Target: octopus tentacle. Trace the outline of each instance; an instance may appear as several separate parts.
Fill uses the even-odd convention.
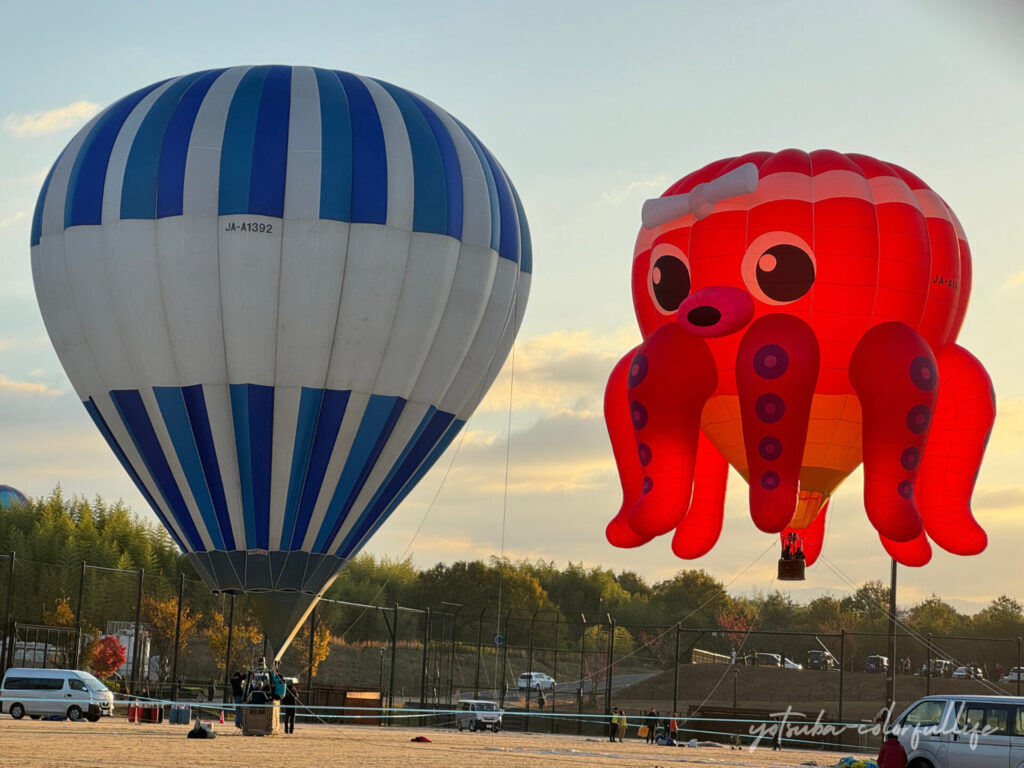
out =
[[[643,470],[637,451],[629,405],[627,382],[631,363],[636,351],[635,347],[621,359],[612,370],[606,388],[604,402],[604,414],[623,493],[623,500],[618,512],[606,528],[606,537],[611,545],[622,548],[632,548],[648,542],[652,537],[639,535],[628,526],[628,513],[641,494]]]
[[[981,364],[973,355],[957,345],[949,345],[938,352],[937,362],[942,384],[939,391],[928,439],[928,447],[921,461],[918,500],[925,530],[930,538],[943,549],[958,555],[974,555],[984,550],[987,544],[987,536],[972,514],[970,502],[978,473],[995,417],[995,404],[991,381]]]
[[[758,528],[766,532],[780,532],[790,523],[795,510],[810,411],[819,369],[820,354],[814,331],[802,319],[786,314],[769,314],[754,322],[745,333],[737,352],[736,371],[743,435],[749,472],[751,517]]]
[[[880,535],[881,542],[887,553],[898,562],[906,566],[919,567],[926,565],[931,559],[932,551],[927,535],[922,531],[917,537],[905,542],[897,542]]]
[[[696,479],[689,507],[685,515],[676,528],[672,543],[672,551],[681,559],[693,559],[701,557],[712,549],[721,534],[729,466],[725,456],[719,451],[705,434],[701,431],[698,442],[695,470]]]
[[[702,408],[717,386],[717,372],[713,357],[705,341],[689,334],[676,324],[669,324],[650,335],[637,349],[632,358],[627,378],[629,405],[636,443],[637,456],[644,472],[640,496],[629,512],[628,525],[640,537],[652,537],[666,533],[678,524],[688,509],[691,496]]]
[[[939,382],[936,361],[928,344],[915,330],[900,322],[887,322],[871,328],[861,339],[852,355],[849,370],[850,381],[861,402],[864,470],[864,501],[869,520],[882,537],[893,542],[913,542],[922,534],[922,521],[915,500],[915,488],[934,410]]]

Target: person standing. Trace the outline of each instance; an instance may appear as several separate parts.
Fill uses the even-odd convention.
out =
[[[296,706],[298,702],[297,696],[293,684],[289,681],[281,700],[281,710],[283,718],[284,730],[286,734],[293,734],[296,714]]]
[[[624,711],[620,707],[619,711],[618,728],[617,727],[618,741],[623,743],[624,736],[628,727],[627,719]]]
[[[658,717],[658,714],[652,705],[646,716],[645,723],[647,728],[646,743],[651,744],[655,743]]]
[[[671,741],[675,741],[677,737],[678,725],[676,712],[672,712],[668,722],[668,735]]]
[[[231,677],[230,680],[234,705],[234,720],[236,727],[240,727],[240,710],[244,692],[244,678],[240,670],[236,670]]]
[[[618,727],[618,713],[616,709],[611,710],[609,725],[609,741],[615,743]]]
[[[881,748],[877,761],[879,768],[906,768],[907,764],[907,756],[906,752],[895,733],[889,733]]]

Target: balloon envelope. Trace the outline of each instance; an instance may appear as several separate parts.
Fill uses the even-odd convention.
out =
[[[511,346],[525,308],[531,272],[530,234],[518,195],[500,165],[477,138],[444,110],[411,92],[372,78],[310,67],[252,66],[198,72],[144,87],[100,112],[67,146],[44,181],[32,223],[31,254],[37,296],[46,326],[67,374],[99,430],[173,538],[213,589],[250,593],[278,656],[324,590],[448,446],[495,378]]]

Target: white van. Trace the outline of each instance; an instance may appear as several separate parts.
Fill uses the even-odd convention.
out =
[[[456,726],[460,732],[466,727],[472,732],[489,729],[497,733],[501,729],[502,713],[497,703],[489,700],[460,700],[457,705],[456,714]]]
[[[1024,768],[1024,697],[952,695],[937,695],[923,698],[911,705],[896,721],[900,741],[908,755],[908,765],[916,768]]]
[[[94,723],[102,716],[111,716],[113,711],[113,694],[100,680],[85,671],[56,669],[9,668],[0,684],[0,713],[10,714],[16,720],[28,715],[34,719],[47,715],[66,715],[68,719],[76,721],[84,718]]]

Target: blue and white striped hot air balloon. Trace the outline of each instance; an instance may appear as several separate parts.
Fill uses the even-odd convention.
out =
[[[44,181],[32,222],[31,253],[37,298],[52,342],[88,413],[168,531],[213,589],[251,594],[278,657],[324,590],[443,452],[487,391],[511,348],[525,308],[531,273],[530,238],[521,202],[506,173],[479,140],[450,114],[420,96],[376,79],[310,67],[252,66],[198,72],[148,86],[107,107],[73,138]]]

